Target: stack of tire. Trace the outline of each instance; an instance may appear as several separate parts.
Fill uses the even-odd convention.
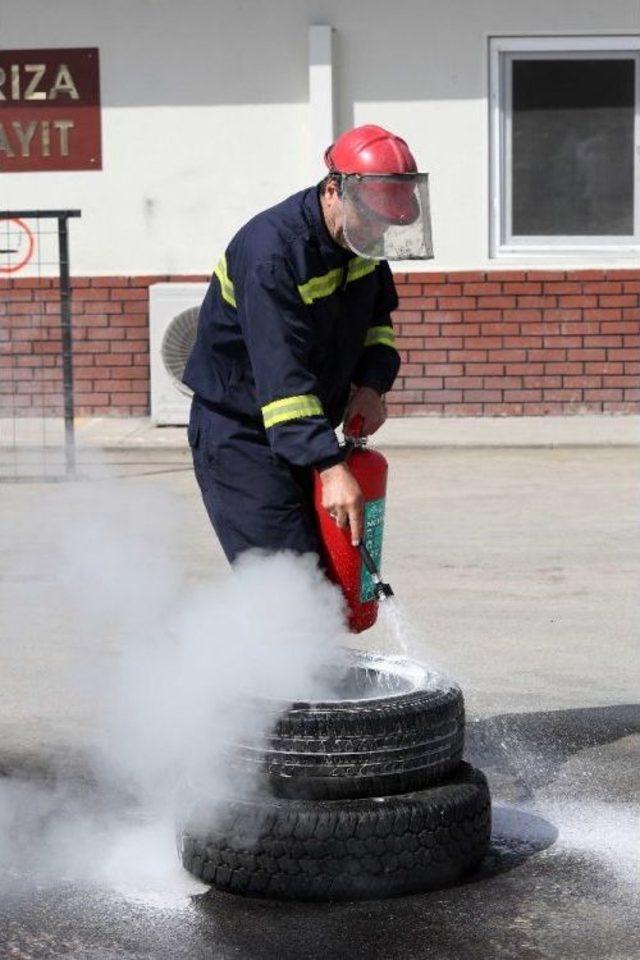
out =
[[[280,711],[266,745],[240,744],[234,760],[245,770],[254,770],[268,787],[253,799],[228,800],[204,828],[201,814],[182,828],[180,842],[183,866],[194,875],[217,888],[244,895],[307,900],[367,899],[412,893],[449,885],[474,868],[488,849],[491,825],[491,802],[484,774],[462,761],[464,738],[464,704],[460,688],[437,680],[416,662],[351,651],[331,686],[337,699],[292,704]]]

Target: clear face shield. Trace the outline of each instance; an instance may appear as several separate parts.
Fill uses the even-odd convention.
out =
[[[340,174],[344,238],[349,247],[361,257],[379,260],[405,260],[433,258],[428,182],[428,173],[410,173],[406,174]]]

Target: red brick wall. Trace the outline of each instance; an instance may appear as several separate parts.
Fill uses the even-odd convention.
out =
[[[148,288],[151,283],[184,280],[207,280],[203,277],[138,276],[79,278],[72,279],[73,372],[75,413],[79,416],[106,415],[142,416],[149,413],[149,321]],[[0,414],[15,413],[19,415],[61,414],[63,410],[60,311],[57,279],[6,279],[0,282]]]
[[[393,392],[387,396],[392,414],[499,415],[534,415],[596,412],[627,413],[640,412],[640,271],[596,270],[550,271],[535,270],[404,274],[396,278],[401,305],[394,318],[403,364]]]
[[[396,275],[401,304],[394,318],[403,363],[398,381],[388,400],[391,415],[525,415],[640,412],[640,270],[498,271],[483,272],[416,273]],[[203,276],[82,277],[73,281],[74,391],[77,415],[145,415],[149,409],[148,284],[169,281],[203,281]],[[62,408],[59,314],[56,280],[0,280],[0,413],[59,413]]]

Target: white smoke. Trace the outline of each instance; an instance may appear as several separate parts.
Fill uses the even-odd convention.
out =
[[[174,825],[189,803],[215,803],[230,792],[259,789],[255,783],[230,776],[227,758],[237,738],[259,744],[281,703],[321,696],[321,666],[336,659],[345,637],[342,597],[319,571],[313,557],[246,555],[235,568],[191,584],[185,575],[186,536],[195,500],[187,504],[150,482],[123,483],[105,478],[89,483],[34,488],[27,507],[2,523],[11,546],[0,553],[0,570],[4,578],[0,613],[1,659],[6,688],[0,723],[5,732],[0,764],[15,775],[0,778],[0,869],[5,878],[28,872],[36,883],[78,878],[135,884],[141,868],[152,874],[175,868]],[[53,776],[47,783],[25,776],[19,756],[11,756],[12,737],[27,754],[52,756]]]

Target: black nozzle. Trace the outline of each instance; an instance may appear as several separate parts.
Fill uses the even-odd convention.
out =
[[[394,592],[389,584],[379,580],[375,585],[374,589],[378,600],[382,601],[383,600],[394,596]]]

